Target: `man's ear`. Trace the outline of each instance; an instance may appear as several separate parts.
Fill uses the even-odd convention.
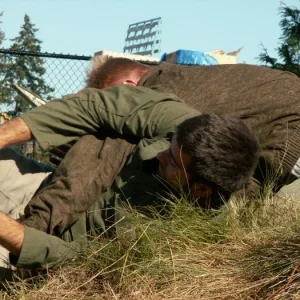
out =
[[[212,191],[211,187],[203,183],[197,182],[198,183],[193,183],[191,187],[192,194],[193,196],[198,198],[202,198],[206,199],[210,197],[212,193]]]
[[[127,79],[121,83],[123,84],[137,86],[137,82],[134,81],[129,79]]]

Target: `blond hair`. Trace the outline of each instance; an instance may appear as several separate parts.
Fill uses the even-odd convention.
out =
[[[139,78],[150,69],[150,67],[129,59],[127,58],[113,57],[105,55],[103,56],[98,56],[94,57],[91,61],[91,67],[87,74],[86,85],[88,87],[99,88],[99,89],[115,85],[120,84],[127,79],[135,78]]]

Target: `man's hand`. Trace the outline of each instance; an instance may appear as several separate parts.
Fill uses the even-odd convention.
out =
[[[21,224],[15,220],[11,218],[2,212],[0,212],[0,245],[7,249],[9,251],[16,256],[19,256],[23,244],[24,238],[25,227]]]
[[[26,142],[32,140],[33,138],[32,134],[29,128],[23,120],[19,117],[16,118],[8,122],[1,125],[0,126],[0,149],[9,146],[23,142]]]

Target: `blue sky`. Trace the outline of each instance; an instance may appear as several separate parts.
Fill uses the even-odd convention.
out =
[[[244,47],[238,58],[238,62],[258,63],[256,59],[261,50],[260,43],[264,44],[271,54],[275,54],[274,50],[278,44],[278,39],[281,33],[278,24],[280,20],[278,13],[280,0],[188,0],[183,1],[155,0],[149,1],[131,0],[0,0],[0,11],[4,11],[1,27],[5,33],[7,39],[17,36],[26,14],[30,16],[31,20],[39,30],[36,35],[43,41],[42,51],[68,54],[91,55],[100,50],[109,50],[122,52],[127,29],[129,24],[162,16],[162,52],[171,52],[180,49],[207,51],[222,49],[227,52]],[[299,0],[285,0],[286,5],[300,6]],[[8,39],[3,46],[8,47],[10,43]]]

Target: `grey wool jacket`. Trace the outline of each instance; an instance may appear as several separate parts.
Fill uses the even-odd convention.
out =
[[[174,93],[183,101],[200,112],[212,113],[229,115],[241,118],[254,132],[259,139],[261,147],[261,162],[255,176],[259,182],[264,183],[268,178],[268,174],[273,173],[277,180],[276,189],[296,178],[291,173],[292,169],[295,176],[299,169],[295,166],[300,156],[300,80],[295,74],[272,69],[266,67],[243,64],[206,66],[187,66],[162,63],[154,67],[141,78],[139,84],[161,92]]]

